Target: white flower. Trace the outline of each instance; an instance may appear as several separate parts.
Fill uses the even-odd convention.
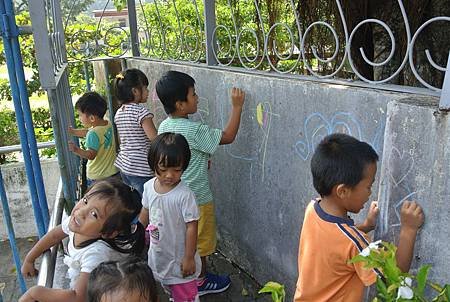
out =
[[[414,295],[414,294],[411,288],[412,280],[411,278],[407,277],[406,277],[402,280],[400,288],[398,290],[397,300],[401,299],[399,298],[408,299],[412,299]]]
[[[366,248],[363,249],[360,253],[361,256],[366,257],[370,255],[370,251],[378,249],[382,241],[380,240],[373,242],[369,244]]]

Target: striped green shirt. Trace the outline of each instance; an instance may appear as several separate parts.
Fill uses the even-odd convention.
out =
[[[208,177],[208,162],[210,155],[215,152],[220,142],[222,135],[222,130],[218,129],[212,129],[207,125],[200,122],[196,122],[183,118],[173,118],[169,117],[160,124],[158,130],[158,134],[169,132],[177,133],[183,135],[188,142],[191,152],[191,158],[188,167],[184,172],[181,179],[186,182],[188,186],[195,194],[197,204],[200,205],[207,203],[213,200],[212,193],[210,189]]]

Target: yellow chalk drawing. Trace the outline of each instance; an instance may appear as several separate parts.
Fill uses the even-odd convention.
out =
[[[263,124],[263,112],[264,114],[263,109],[264,111],[263,105],[262,103],[258,103],[257,108],[256,106],[256,111],[257,121],[260,126],[264,125]]]

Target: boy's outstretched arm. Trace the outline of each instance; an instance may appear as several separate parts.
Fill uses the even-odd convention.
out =
[[[88,129],[80,129],[74,128],[70,126],[68,128],[69,135],[70,134],[77,137],[86,137],[86,135],[88,131]]]
[[[51,230],[38,241],[27,254],[22,265],[21,272],[26,277],[32,277],[37,275],[38,271],[34,265],[35,260],[47,250],[62,241],[67,235],[62,230],[61,224]]]
[[[76,282],[74,289],[64,290],[66,289],[58,289],[48,288],[41,286],[34,286],[29,289],[19,300],[19,302],[32,302],[36,301],[43,302],[50,301],[79,302],[85,302],[87,298],[87,289],[89,277],[89,273],[81,272]]]
[[[238,88],[234,87],[232,88],[231,97],[232,107],[229,119],[227,124],[223,131],[222,137],[220,141],[220,145],[229,144],[233,142],[237,134],[240,124],[240,120],[245,97],[245,92]]]
[[[378,214],[379,214],[378,203],[377,201],[372,201],[370,205],[369,210],[367,216],[365,220],[362,224],[356,225],[357,228],[362,231],[366,233],[370,232],[370,231],[374,230],[375,227]]]
[[[422,209],[416,202],[412,201],[405,201],[402,206],[401,211],[401,226],[399,238],[396,255],[397,264],[402,272],[407,272],[409,271],[413,256],[414,247],[418,230],[422,225],[424,221],[424,215]]]
[[[81,157],[86,159],[91,160],[95,159],[96,155],[97,155],[97,151],[91,149],[85,150],[82,149],[75,145],[75,143],[71,141],[69,141],[69,150],[74,153]]]

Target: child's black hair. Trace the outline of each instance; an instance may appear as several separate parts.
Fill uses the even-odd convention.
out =
[[[107,104],[105,99],[101,95],[96,92],[86,92],[78,99],[75,105],[75,109],[85,114],[94,115],[100,118],[103,118],[107,110]]]
[[[191,153],[188,142],[183,135],[167,132],[159,135],[151,142],[148,154],[148,162],[151,169],[159,174],[159,164],[165,167],[174,167],[181,166],[183,171],[185,171],[189,164]]]
[[[363,179],[365,170],[368,164],[375,163],[378,161],[378,156],[374,150],[369,144],[360,141],[355,138],[345,134],[336,133],[327,136],[321,141],[317,147],[311,160],[311,169],[314,187],[322,197],[330,194],[335,185],[344,184],[351,187],[355,186]]]
[[[119,180],[113,179],[98,181],[91,186],[86,193],[84,198],[89,198],[94,197],[107,201],[108,205],[112,207],[112,214],[106,220],[100,233],[106,237],[116,232],[120,233],[113,238],[99,238],[86,241],[79,246],[84,247],[98,240],[102,240],[108,243],[113,249],[122,253],[130,253],[140,255],[144,247],[145,236],[145,232],[144,228],[137,218],[140,213],[142,207],[140,194]]]
[[[164,109],[167,114],[171,114],[177,110],[175,105],[177,101],[186,102],[189,88],[194,87],[195,81],[192,77],[187,74],[181,72],[175,71],[169,71],[164,73],[161,77],[157,82],[155,86],[158,97],[163,105]]]
[[[121,290],[126,293],[137,290],[146,301],[153,302],[157,302],[157,294],[156,283],[152,272],[147,263],[135,257],[132,257],[120,262],[110,261],[102,263],[93,270],[89,275],[88,290],[88,302],[100,302],[103,296],[108,295],[114,295]]]
[[[149,82],[147,76],[140,70],[135,68],[131,68],[124,71],[116,76],[113,83],[115,95],[120,103],[123,104],[129,103],[134,101],[134,96],[132,90],[134,88],[141,90],[144,86],[148,86]]]

